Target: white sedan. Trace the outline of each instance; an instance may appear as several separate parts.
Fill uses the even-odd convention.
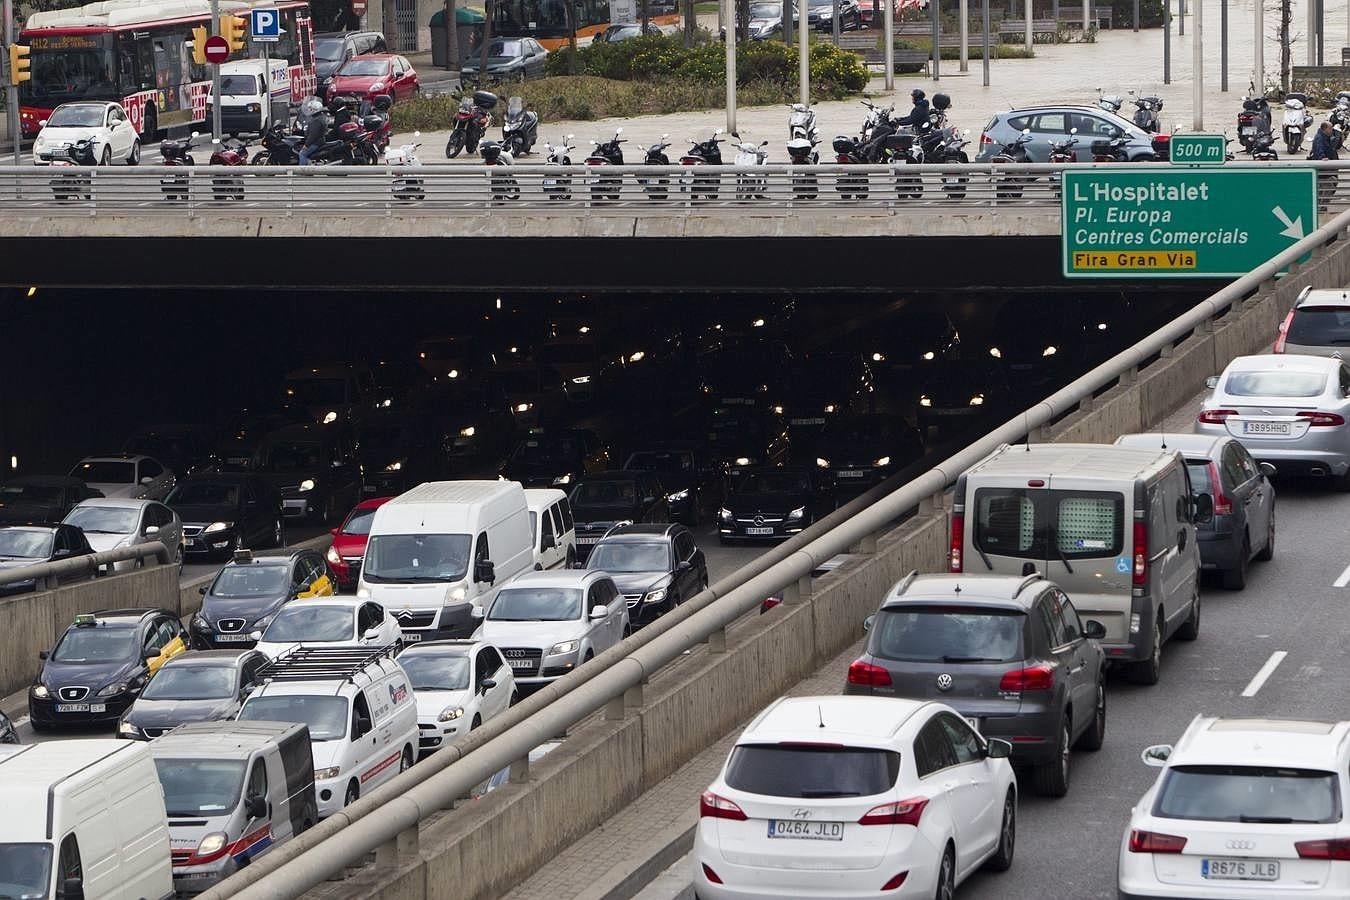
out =
[[[94,551],[103,551],[155,542],[163,543],[175,563],[181,564],[183,555],[182,524],[178,516],[172,509],[157,501],[141,499],[113,499],[96,498],[82,501],[63,518],[63,523],[81,528]],[[117,571],[126,571],[138,565],[135,560],[122,560],[112,566]]]
[[[150,457],[139,455],[120,455],[105,457],[85,457],[68,474],[83,481],[86,485],[107,498],[164,500],[176,485],[175,475],[164,466]]]
[[[701,796],[692,872],[696,896],[705,900],[805,897],[858,898],[951,898],[956,886],[982,865],[999,872],[1012,866],[1016,835],[1017,783],[1008,760],[1012,745],[997,739],[984,739],[951,708],[935,702],[859,696],[781,698],[754,719],[738,739],[721,774]]]
[[[83,140],[92,141],[92,162],[101,165],[120,163],[136,165],[140,162],[141,150],[139,136],[122,106],[115,102],[85,101],[59,105],[43,123],[33,145],[33,156],[35,165],[49,165],[55,160],[66,160],[65,149]]]
[[[450,640],[415,644],[399,656],[399,661],[411,680],[418,709],[420,759],[486,723],[509,708],[515,696],[514,675],[496,647],[486,642],[467,640]]]
[[[257,649],[272,659],[299,646],[335,648],[386,647],[401,642],[401,632],[396,619],[379,603],[352,597],[329,597],[322,600],[302,598],[290,601],[279,610],[261,633],[253,632]]]

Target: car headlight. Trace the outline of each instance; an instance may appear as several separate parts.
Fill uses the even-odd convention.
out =
[[[341,766],[326,767],[328,768],[315,769],[314,773],[315,781],[335,778],[340,774]]]
[[[688,499],[690,493],[688,489],[683,489],[667,495],[666,500],[670,502],[682,501]]]
[[[831,462],[827,459],[822,457],[816,457],[816,465],[820,468],[824,469],[829,468]]]
[[[883,467],[888,466],[891,462],[891,458],[888,456],[884,456],[874,460],[874,466],[879,467]]]
[[[557,486],[571,484],[572,477],[570,473],[559,476],[555,477],[552,481],[552,485]]]
[[[970,406],[979,406],[983,404],[985,399],[983,394],[974,394],[968,402]]]
[[[588,384],[591,380],[591,376],[587,375],[583,375],[572,378],[571,380],[573,384],[581,385]]]
[[[464,601],[467,596],[467,589],[463,582],[450,587],[447,591],[446,596],[447,603],[456,603]]]
[[[515,405],[514,410],[518,413],[523,413],[528,411],[532,408],[533,404],[528,402],[523,402]]]
[[[129,684],[125,681],[120,681],[109,684],[97,692],[96,696],[101,697],[109,697],[118,695],[126,692]]]
[[[644,596],[643,603],[654,603],[659,602],[665,599],[667,591],[664,587],[647,592]]]
[[[45,699],[49,697],[50,693],[47,687],[42,684],[36,684],[31,687],[33,697],[40,699]]]
[[[461,437],[470,438],[475,436],[476,432],[476,428],[473,426],[469,426],[459,430],[459,436]]]
[[[231,523],[223,522],[213,522],[207,526],[203,531],[205,533],[216,533],[227,530],[230,526]]]
[[[787,518],[793,520],[801,519],[805,515],[806,509],[805,504],[789,512]]]
[[[209,622],[201,612],[195,612],[192,617],[190,624],[194,627],[203,630],[209,630],[210,626]]]
[[[370,90],[374,92],[382,91],[386,86],[381,82],[376,82],[371,85]]]
[[[782,415],[784,412],[784,407],[780,405],[776,405],[772,408],[775,415]]]
[[[298,487],[298,492],[303,493],[313,491],[316,486],[316,479],[308,478],[301,481]]]
[[[932,399],[925,395],[920,397],[919,402],[920,406],[925,407],[932,407],[933,403]]]
[[[216,832],[207,835],[202,839],[197,848],[196,855],[201,856],[206,856],[217,853],[224,849],[228,838],[223,832]]]
[[[132,723],[125,721],[120,721],[118,727],[119,734],[135,737],[139,737],[142,733],[140,729]]]
[[[1002,359],[1002,354],[1000,348],[994,346],[989,349],[989,355],[992,357]]]
[[[1057,352],[1057,347],[1053,345],[1049,345],[1043,350],[1042,355],[1044,357],[1049,357],[1055,355]]]
[[[275,617],[276,613],[272,613],[259,618],[253,624],[252,630],[261,631],[265,630],[271,623]]]
[[[337,420],[338,416],[336,411],[328,411],[322,419],[322,424],[332,424]]]
[[[460,707],[445,708],[438,716],[437,719],[440,722],[447,722],[456,720],[460,718],[464,715],[464,709]]]
[[[397,460],[384,467],[385,472],[396,472],[401,471],[403,464],[403,460]]]
[[[741,456],[743,457],[737,457],[734,461],[735,465],[742,466],[749,465],[750,459],[747,457]]]
[[[551,648],[548,655],[561,655],[575,653],[579,645],[579,640],[572,640],[557,643]]]
[[[360,587],[357,591],[356,596],[360,599],[370,599],[371,593],[369,589],[365,587]]]
[[[827,404],[824,408],[824,412],[827,414],[833,414],[836,410],[836,406],[833,404]]]
[[[930,350],[922,354],[922,359],[926,361],[931,361],[935,359],[935,352]]]
[[[719,508],[718,515],[719,519],[729,522],[733,520],[733,512],[726,508]]]
[[[872,362],[884,362],[886,358],[884,354],[879,352],[874,352],[871,356]]]
[[[336,565],[342,562],[341,558],[334,547],[330,546],[327,550],[325,556],[329,563]]]

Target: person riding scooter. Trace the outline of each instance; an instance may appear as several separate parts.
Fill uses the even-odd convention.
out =
[[[911,93],[913,107],[909,115],[894,120],[894,124],[898,127],[908,126],[917,130],[929,125],[930,105],[923,90],[915,88]]]
[[[299,153],[299,165],[305,166],[310,164],[309,157],[320,149],[325,143],[328,127],[323,104],[319,99],[313,97],[305,102],[304,113],[308,119],[305,135],[305,144]]]

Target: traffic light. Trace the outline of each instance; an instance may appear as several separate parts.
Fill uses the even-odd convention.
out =
[[[247,23],[244,18],[228,14],[224,14],[219,17],[219,32],[228,42],[231,52],[245,50],[245,36]]]
[[[10,67],[10,79],[12,85],[18,85],[31,79],[30,67],[31,62],[28,58],[30,51],[30,47],[12,43],[9,47]]]
[[[195,64],[202,66],[207,65],[207,60],[205,54],[205,45],[209,36],[209,32],[206,26],[197,26],[192,29],[192,58]]]

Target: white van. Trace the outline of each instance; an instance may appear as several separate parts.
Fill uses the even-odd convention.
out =
[[[202,893],[264,853],[318,823],[310,737],[303,723],[213,721],[186,724],[149,743],[167,807],[175,889],[182,893]]]
[[[525,489],[529,512],[531,529],[533,537],[534,570],[545,570],[557,568],[574,568],[576,563],[576,541],[575,526],[569,500],[563,491],[550,488]]]
[[[1174,635],[1190,641],[1198,636],[1200,612],[1199,579],[1200,559],[1194,524],[1212,517],[1212,499],[1206,494],[1193,496],[1185,461],[1179,452],[1090,444],[1050,443],[1001,447],[957,478],[951,524],[949,571],[1025,575],[1034,571],[1047,575],[1067,592],[1083,618],[1101,621],[1108,633],[1100,642],[1110,661],[1127,664],[1130,679],[1150,685],[1158,681],[1162,643]]]
[[[318,814],[321,819],[336,812],[413,765],[419,743],[417,707],[409,676],[393,658],[393,649],[333,649],[302,647],[275,659],[258,670],[263,685],[251,694],[237,717],[242,721],[298,722],[308,727],[312,750]]]
[[[288,60],[284,59],[272,59],[265,68],[263,59],[249,59],[227,62],[220,65],[221,85],[221,123],[223,132],[235,136],[241,133],[263,133],[274,122],[287,122],[291,100],[291,87]],[[208,92],[206,120],[211,121],[214,96]]]
[[[0,864],[4,893],[17,897],[57,897],[67,900],[137,900],[173,897],[169,836],[163,794],[147,744],[111,738],[53,742],[23,747],[0,759],[0,807],[6,811],[0,822]]]
[[[357,590],[358,597],[374,599],[397,618],[406,642],[469,637],[477,626],[473,613],[490,605],[497,588],[534,566],[534,543],[525,493],[519,482],[497,481],[428,481],[380,506],[373,519]]]

